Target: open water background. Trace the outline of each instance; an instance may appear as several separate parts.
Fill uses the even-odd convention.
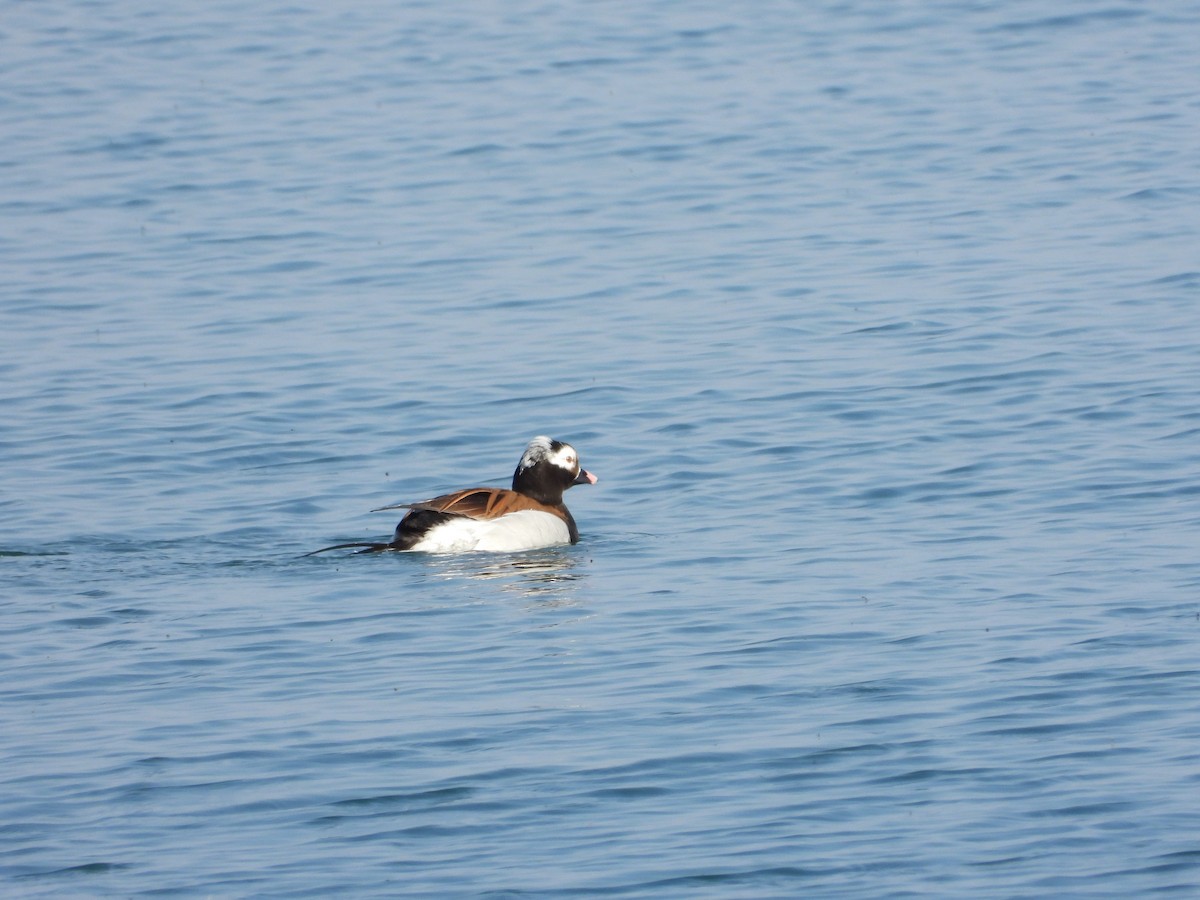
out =
[[[5,3],[0,24],[0,833],[0,894],[7,896],[999,897],[1196,895],[1200,886],[1200,3],[1108,2],[535,3],[128,3]],[[326,543],[387,535],[397,516],[367,509],[477,483],[505,483],[527,438],[545,432],[574,442],[601,483],[570,492],[581,545],[513,556],[296,557]]]

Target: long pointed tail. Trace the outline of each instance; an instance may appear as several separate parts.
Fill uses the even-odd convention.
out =
[[[389,549],[390,545],[386,543],[370,542],[351,542],[326,547],[303,554],[298,558],[302,558],[334,550],[353,548],[365,548],[357,551],[361,553],[376,552]]]

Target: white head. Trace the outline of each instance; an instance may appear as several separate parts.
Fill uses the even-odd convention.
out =
[[[512,489],[549,504],[561,503],[563,492],[574,484],[595,484],[597,480],[595,476],[581,468],[577,451],[570,445],[543,435],[534,438],[526,448],[514,473]]]
[[[543,434],[532,439],[523,454],[518,466],[518,470],[525,470],[543,462],[557,466],[574,476],[579,473],[579,460],[577,452],[571,445],[558,441]]]

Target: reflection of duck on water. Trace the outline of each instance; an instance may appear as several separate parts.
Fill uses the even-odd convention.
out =
[[[449,579],[466,578],[502,582],[500,590],[546,601],[565,600],[581,583],[584,573],[575,571],[582,561],[578,554],[566,552],[559,548],[546,548],[512,557],[483,556],[471,554],[433,559],[427,573],[433,577]]]
[[[541,435],[530,441],[515,470],[511,489],[479,487],[463,490],[424,501],[386,506],[373,511],[404,508],[409,510],[397,526],[391,542],[354,542],[326,547],[306,555],[347,548],[361,548],[360,552],[403,551],[443,552],[488,551],[507,552],[537,549],[579,541],[577,525],[563,502],[563,493],[575,484],[596,484],[596,477],[581,467],[577,451],[570,445]]]

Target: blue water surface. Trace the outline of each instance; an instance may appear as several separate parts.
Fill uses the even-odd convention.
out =
[[[188,3],[8,3],[0,27],[0,630],[0,895],[18,897],[909,897],[1190,896],[1200,892],[1200,60],[1200,3],[762,2],[758,3]],[[542,432],[573,442],[600,482],[567,495],[584,537],[579,545],[511,555],[300,555],[325,544],[387,536],[397,516],[368,509],[477,484],[505,484],[527,439]]]

